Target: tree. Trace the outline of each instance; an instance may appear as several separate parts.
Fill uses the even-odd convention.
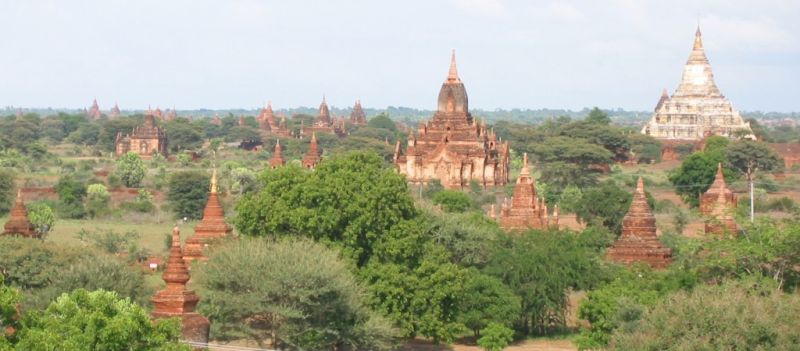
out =
[[[470,197],[462,191],[456,190],[444,190],[435,194],[432,198],[432,202],[437,205],[441,205],[443,210],[446,212],[462,212],[466,211],[472,207],[472,201]]]
[[[18,328],[18,312],[17,307],[21,300],[21,293],[16,289],[5,285],[3,275],[0,275],[0,330],[5,331],[0,334],[0,350],[10,350],[12,349],[8,340],[8,328]]]
[[[754,208],[753,203],[754,199],[753,190],[753,182],[755,174],[760,171],[769,172],[783,167],[783,163],[779,156],[773,150],[762,143],[747,140],[743,140],[730,145],[727,149],[726,156],[731,166],[746,177],[750,184],[751,212],[750,211],[751,223],[754,218]]]
[[[371,118],[368,122],[368,126],[372,128],[381,129],[385,129],[393,132],[397,132],[397,128],[394,122],[390,119],[388,115],[383,113]]]
[[[675,188],[676,193],[681,196],[682,200],[686,203],[694,207],[699,206],[699,195],[707,191],[714,179],[719,163],[726,164],[724,150],[717,150],[709,152],[696,152],[684,159],[680,166],[669,173],[668,178]],[[729,181],[736,178],[736,174],[726,167],[723,170],[726,180]]]
[[[503,324],[497,323],[492,323],[482,330],[482,337],[477,340],[478,345],[488,351],[501,351],[513,341],[514,331]]]
[[[27,212],[29,220],[34,226],[37,233],[43,236],[47,234],[54,227],[55,221],[55,214],[51,207],[46,202],[34,202],[27,205]]]
[[[596,187],[590,188],[583,193],[575,212],[579,220],[585,223],[600,225],[604,226],[614,233],[621,233],[622,221],[630,206],[632,195],[619,187],[612,180],[607,180]]]
[[[14,173],[9,170],[5,169],[0,169],[0,216],[8,213],[13,205],[15,197],[14,188]]]
[[[116,165],[116,169],[115,171],[122,181],[125,186],[135,188],[140,187],[146,173],[146,167],[140,156],[138,154],[129,151],[118,159]]]
[[[79,219],[84,217],[86,213],[83,204],[83,199],[86,194],[86,184],[76,179],[74,175],[71,174],[62,176],[54,187],[54,189],[59,196],[59,203],[57,209],[61,216],[67,218]]]
[[[756,278],[739,281],[728,281],[720,285],[706,285],[695,288],[692,292],[679,292],[663,300],[647,312],[635,328],[617,330],[613,337],[612,348],[622,350],[791,350],[796,348],[800,339],[800,297],[796,294],[785,294]]]
[[[463,287],[464,293],[459,309],[460,313],[458,318],[459,322],[472,331],[475,337],[479,337],[483,329],[489,327],[493,324],[497,324],[507,327],[512,327],[514,322],[521,313],[521,301],[510,288],[506,286],[499,279],[481,273],[476,270],[470,270]]]
[[[593,108],[586,117],[586,121],[588,122],[607,125],[611,123],[611,119],[609,117],[607,113],[601,110],[597,107],[593,107]]]
[[[110,194],[103,184],[92,184],[87,187],[87,199],[86,208],[89,215],[93,218],[109,211]]]
[[[122,299],[115,293],[101,290],[90,292],[80,289],[68,294],[62,295],[43,311],[31,311],[24,316],[18,338],[17,349],[34,351],[45,350],[159,350],[191,350],[191,347],[179,343],[180,331],[180,321],[176,319],[163,320],[152,322],[146,310],[127,299]]]
[[[170,152],[174,153],[186,150],[192,150],[200,148],[203,142],[203,136],[200,131],[196,126],[191,124],[185,119],[177,119],[165,125],[166,131],[169,137],[169,146]]]
[[[177,218],[181,218],[198,219],[202,218],[202,213],[208,198],[210,178],[205,172],[193,171],[180,171],[172,174],[169,179],[167,198],[173,211]]]
[[[365,308],[360,288],[347,263],[341,259],[336,251],[308,240],[286,240],[274,241],[267,238],[245,238],[212,251],[207,265],[200,266],[194,278],[201,290],[202,299],[200,310],[213,320],[212,333],[217,338],[240,338],[244,336],[262,345],[266,339],[272,339],[274,348],[323,349],[389,349],[395,332],[386,320]]]

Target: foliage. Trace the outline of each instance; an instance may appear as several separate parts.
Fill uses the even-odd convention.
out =
[[[116,293],[100,290],[92,292],[80,289],[68,294],[62,295],[43,311],[33,311],[25,315],[22,321],[22,327],[19,331],[17,349],[34,351],[43,350],[168,350],[190,350],[191,348],[178,342],[180,335],[180,322],[174,319],[152,322],[146,310],[127,299],[120,299]]]
[[[169,149],[171,153],[176,153],[185,150],[194,150],[200,148],[203,142],[203,135],[198,127],[189,123],[184,119],[177,119],[165,125],[165,128],[169,138]]]
[[[623,350],[796,350],[800,337],[800,297],[796,294],[784,294],[762,282],[747,279],[742,281],[729,281],[722,284],[701,286],[690,292],[680,292],[657,304],[644,315],[640,323],[634,328],[618,330],[614,335],[612,348]]]
[[[616,233],[621,233],[622,221],[630,206],[632,195],[619,187],[612,181],[608,180],[595,187],[589,189],[584,192],[579,203],[575,211],[578,219],[586,223],[594,225],[601,225]]]
[[[56,220],[54,212],[48,204],[44,202],[34,202],[27,205],[27,212],[29,221],[33,224],[37,233],[44,235],[48,233],[54,226]]]
[[[17,307],[21,300],[21,294],[17,289],[5,285],[3,275],[0,275],[0,330],[5,331],[0,334],[0,350],[10,349],[7,332],[8,328],[18,328],[17,311]]]
[[[210,179],[209,175],[204,172],[196,171],[181,171],[171,174],[169,178],[167,199],[171,207],[177,218],[181,218],[198,219],[202,218],[202,213],[208,198],[208,192]]]
[[[446,212],[464,212],[472,207],[472,199],[465,193],[458,190],[442,190],[432,196],[432,202],[437,205],[441,205],[443,210]]]
[[[764,144],[748,140],[743,140],[730,145],[726,150],[726,156],[731,166],[742,174],[746,175],[748,179],[753,179],[752,176],[759,171],[769,172],[773,170],[777,170],[782,168],[784,164],[776,152]]]
[[[689,217],[687,213],[683,209],[677,208],[674,214],[673,218],[673,222],[675,229],[676,233],[683,233],[684,230],[689,222]]]
[[[90,244],[109,254],[119,254],[125,252],[130,248],[135,245],[140,236],[136,231],[129,231],[122,234],[118,233],[113,230],[101,231],[92,231],[81,229],[75,236],[79,241],[85,244]]]
[[[239,167],[234,169],[230,171],[231,187],[230,185],[231,191],[240,195],[245,193],[254,191],[257,184],[256,181],[256,176],[254,172],[248,168],[244,167]]]
[[[14,188],[14,180],[15,178],[14,173],[9,170],[5,169],[0,169],[0,215],[4,215],[8,213],[13,205],[15,197]]]
[[[368,127],[379,129],[385,129],[393,132],[397,132],[397,128],[394,122],[390,119],[388,115],[384,113],[382,113],[368,120]]]
[[[63,175],[53,189],[59,194],[59,203],[57,207],[57,211],[61,217],[68,218],[79,219],[84,217],[86,213],[83,204],[83,199],[86,194],[86,184],[76,179],[76,177],[72,175]]]
[[[606,112],[602,111],[598,107],[594,107],[589,113],[585,119],[587,122],[607,125],[611,123],[611,120]]]
[[[652,136],[638,133],[632,133],[627,136],[630,146],[631,155],[633,154],[637,163],[653,163],[661,161],[661,142]]]
[[[394,333],[388,322],[365,307],[359,287],[347,264],[339,258],[337,252],[307,240],[283,240],[275,242],[267,238],[246,238],[213,251],[207,264],[199,267],[195,278],[203,297],[199,308],[213,320],[212,333],[217,338],[239,338],[245,336],[261,344],[268,338],[275,338],[279,343],[271,347],[288,347],[295,349],[389,349]]]
[[[86,210],[91,217],[94,218],[104,213],[108,213],[109,211],[110,194],[103,184],[92,184],[87,187]]]
[[[559,210],[563,213],[575,213],[578,209],[582,201],[583,194],[580,188],[574,185],[570,185],[565,188],[562,193],[560,197],[560,201],[558,202]]]
[[[463,287],[464,292],[459,309],[458,321],[471,331],[477,337],[481,335],[481,330],[495,324],[499,324],[506,327],[512,327],[514,321],[521,315],[521,301],[510,288],[497,278],[483,274],[472,268],[468,273]]]
[[[514,331],[503,324],[497,323],[491,323],[481,331],[482,337],[477,340],[478,345],[488,351],[501,351],[513,341]]]
[[[708,190],[714,179],[719,163],[725,164],[725,154],[720,150],[708,152],[695,152],[683,160],[680,167],[671,171],[668,177],[671,183],[675,186],[677,194],[681,196],[682,200],[686,203],[694,207],[699,206],[699,196],[703,193]],[[736,179],[736,174],[726,167],[722,170],[726,179],[729,183],[732,179]]]
[[[137,188],[141,186],[146,173],[146,167],[140,156],[133,152],[128,152],[123,155],[117,160],[115,173],[119,176],[123,184],[127,187]]]
[[[184,167],[188,166],[191,162],[191,158],[188,153],[182,152],[176,156],[176,157],[179,164],[183,167]]]

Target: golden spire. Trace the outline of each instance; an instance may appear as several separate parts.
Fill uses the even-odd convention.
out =
[[[21,203],[22,201],[21,188],[18,188],[17,191],[16,202],[17,202]]]
[[[522,168],[520,174],[520,176],[525,175],[529,175],[529,173],[528,158],[527,153],[524,153],[523,156],[523,163]]]
[[[213,168],[211,181],[210,190],[210,191],[212,194],[216,194],[218,190],[217,181],[217,173],[216,168]]]
[[[636,193],[639,193],[644,194],[644,184],[643,179],[640,175],[637,182]]]
[[[455,50],[453,50],[451,56],[451,60],[448,77],[447,78],[447,82],[455,83],[456,82],[460,82],[460,78],[458,76],[455,54]]]
[[[702,39],[701,37],[701,33],[699,25],[698,26],[695,35],[694,46],[693,44],[693,49],[703,49]]]

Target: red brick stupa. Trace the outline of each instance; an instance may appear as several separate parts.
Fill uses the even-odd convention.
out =
[[[706,234],[713,234],[721,236],[725,234],[736,235],[738,230],[736,223],[731,213],[736,206],[732,207],[728,197],[725,191],[726,190],[724,181],[719,184],[716,192],[717,196],[717,199],[713,205],[708,219],[706,220],[704,228]]]
[[[522,169],[516,183],[513,196],[510,202],[506,199],[505,203],[501,206],[500,219],[501,227],[507,230],[524,230],[530,228],[543,229],[553,226],[557,228],[558,224],[557,205],[554,211],[553,222],[548,220],[548,209],[544,199],[537,196],[535,182],[529,171],[527,152],[523,156],[523,164]]]
[[[316,133],[312,133],[312,137],[310,142],[310,146],[302,161],[303,167],[310,169],[314,169],[321,160],[321,156],[322,152],[318,146],[316,137]]]
[[[18,190],[15,203],[10,212],[10,217],[4,228],[3,235],[19,235],[24,237],[39,238],[40,236],[36,231],[34,226],[28,219],[26,206],[23,203],[20,190]]]
[[[731,209],[735,209],[737,206],[737,197],[727,186],[724,177],[722,165],[723,164],[719,163],[715,179],[712,184],[706,192],[700,196],[700,204],[699,209],[702,214],[707,215],[711,215],[717,204],[719,195],[722,194],[726,205]]]
[[[623,226],[621,235],[612,247],[608,249],[607,256],[612,260],[626,264],[631,264],[635,262],[644,262],[655,268],[664,268],[670,264],[672,254],[671,249],[663,246],[656,235],[656,221],[645,196],[643,180],[640,176],[630,208],[623,220]]]
[[[276,143],[272,158],[271,159],[269,163],[271,168],[274,169],[284,165],[285,161],[282,157],[282,148],[280,144],[279,140],[276,140]]]
[[[232,228],[225,222],[223,209],[219,201],[217,193],[217,182],[216,169],[213,170],[209,196],[204,211],[202,220],[195,228],[195,234],[186,241],[186,248],[184,253],[183,260],[190,262],[193,260],[206,260],[207,258],[204,254],[204,248],[207,247],[209,242],[221,238],[223,238],[231,234]]]
[[[197,343],[208,343],[210,323],[207,318],[194,311],[200,299],[194,291],[187,289],[186,284],[190,278],[186,263],[184,261],[181,247],[180,234],[178,227],[173,228],[172,242],[169,260],[166,265],[162,276],[167,285],[165,289],[158,292],[152,297],[154,308],[152,315],[152,319],[161,319],[177,317],[181,319],[182,340]]]

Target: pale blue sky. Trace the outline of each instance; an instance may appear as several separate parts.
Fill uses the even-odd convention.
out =
[[[680,78],[682,66],[689,54],[698,19],[704,34],[704,42],[720,89],[739,110],[800,111],[800,1],[687,1],[556,1],[464,0],[342,1],[183,0],[88,1],[0,0],[0,106],[84,108],[96,97],[104,110],[117,101],[122,109],[142,109],[148,105],[181,109],[210,108],[256,108],[271,99],[276,108],[317,105],[324,93],[334,106],[348,106],[360,98],[365,107],[402,106],[433,109],[439,87],[447,73],[451,48],[456,50],[460,75],[468,90],[472,108],[579,108],[596,105],[606,108],[652,110],[663,87],[672,93]]]

